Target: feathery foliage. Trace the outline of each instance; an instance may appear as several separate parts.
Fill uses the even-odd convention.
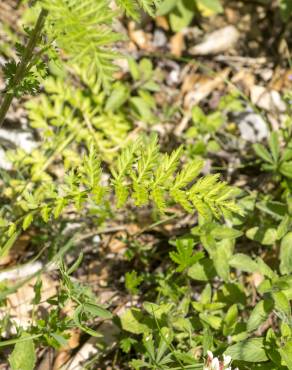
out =
[[[12,235],[19,226],[26,230],[39,212],[46,223],[51,216],[58,219],[66,206],[73,204],[78,210],[87,202],[93,201],[95,205],[101,205],[105,200],[105,196],[108,192],[109,200],[114,195],[117,207],[122,207],[128,199],[132,198],[137,206],[147,205],[152,201],[162,214],[171,202],[175,202],[191,213],[197,212],[203,217],[209,220],[213,217],[218,218],[231,213],[243,214],[240,207],[236,205],[233,199],[235,195],[234,190],[224,182],[219,181],[218,175],[209,175],[196,179],[203,165],[201,161],[196,163],[191,162],[178,171],[182,154],[182,146],[169,154],[161,154],[157,136],[152,134],[149,138],[145,136],[140,137],[123,149],[118,157],[113,163],[111,167],[112,178],[108,180],[107,184],[102,184],[102,176],[101,163],[98,158],[94,142],[90,144],[88,153],[83,157],[82,166],[72,167],[70,172],[64,177],[64,185],[59,187],[51,180],[41,184],[33,191],[29,191],[27,187],[21,190],[16,204],[19,208],[18,213],[19,217],[15,219],[15,214],[3,224],[13,228]]]
[[[136,20],[140,19],[139,18],[139,14],[138,9],[139,11],[139,6],[146,12],[150,15],[154,17],[155,11],[158,7],[161,1],[159,0],[116,0],[117,4],[126,12],[126,14]]]
[[[110,8],[107,0],[85,0],[81,1],[75,0],[42,0],[42,5],[48,12],[47,32],[51,39],[56,41],[60,47],[70,56],[72,62],[76,62],[82,67],[86,67],[89,75],[97,73],[98,80],[105,86],[108,86],[109,79],[115,69],[112,62],[116,54],[108,47],[121,38],[118,34],[112,31],[111,25],[114,18],[115,14]]]

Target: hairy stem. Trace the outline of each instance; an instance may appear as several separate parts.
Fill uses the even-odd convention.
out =
[[[45,19],[47,15],[47,10],[41,10],[38,19],[32,32],[24,54],[20,62],[17,67],[16,72],[12,81],[11,86],[12,84],[12,89],[8,89],[3,99],[0,109],[0,127],[4,120],[8,110],[15,95],[14,89],[18,86],[25,76],[29,64],[33,57],[33,52],[38,42],[44,25]]]

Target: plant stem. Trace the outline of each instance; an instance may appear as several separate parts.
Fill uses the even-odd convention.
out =
[[[18,86],[25,76],[25,74],[27,71],[27,67],[33,57],[33,52],[38,42],[44,25],[45,19],[47,15],[48,11],[42,9],[40,13],[34,28],[32,32],[24,54],[20,62],[17,66],[16,72],[13,79],[11,84],[12,86],[12,92],[9,88],[3,99],[0,109],[0,127],[4,120],[8,110],[15,95],[14,89]]]

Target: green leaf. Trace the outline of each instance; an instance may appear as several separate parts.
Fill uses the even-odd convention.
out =
[[[129,96],[129,90],[127,86],[121,83],[118,83],[113,86],[113,90],[110,95],[106,103],[105,110],[108,111],[114,111],[119,108],[125,103]]]
[[[226,335],[232,334],[231,333],[231,328],[235,326],[236,323],[238,318],[238,309],[237,304],[233,304],[228,310],[224,318],[223,334]]]
[[[146,365],[146,368],[149,364],[142,360],[138,359],[133,359],[135,360],[130,361],[129,365],[130,365],[136,370],[144,367],[144,369]]]
[[[111,312],[99,305],[98,305],[91,303],[88,302],[83,304],[83,308],[85,312],[89,313],[95,317],[100,317],[105,319],[109,319],[113,317],[112,316]]]
[[[203,305],[211,302],[212,294],[212,289],[210,284],[206,284],[205,288],[204,289],[201,294],[200,299],[200,303],[204,304]]]
[[[257,144],[259,143],[255,144],[254,143],[253,147],[257,155],[265,161],[269,163],[273,164],[274,162],[272,157],[266,148],[261,144]]]
[[[250,332],[255,330],[258,329],[261,324],[265,322],[273,308],[273,301],[270,299],[265,299],[257,303],[250,316],[247,323],[247,330]]]
[[[197,262],[204,257],[204,253],[200,252],[193,254],[194,243],[192,239],[177,239],[176,244],[177,252],[171,252],[169,253],[170,257],[175,263],[179,265],[177,268],[177,271],[180,272],[184,271],[187,268],[191,266],[195,263]]]
[[[212,260],[208,258],[206,258],[201,260],[197,263],[190,267],[188,271],[188,276],[193,279],[195,280],[202,281],[208,281],[213,279],[216,275],[216,271]]]
[[[132,57],[128,57],[128,64],[130,72],[132,77],[135,81],[139,80],[140,76],[140,74],[139,67],[137,63]]]
[[[24,218],[22,226],[23,230],[29,229],[28,228],[31,224],[33,220],[33,215],[34,214],[30,213]]]
[[[268,228],[256,226],[247,230],[246,235],[249,239],[256,241],[262,244],[263,245],[273,245],[277,239],[277,230],[274,228]]]
[[[281,15],[284,21],[287,22],[291,18],[292,14],[292,0],[280,0],[280,7]]]
[[[149,123],[153,123],[155,121],[155,117],[153,113],[152,112],[152,108],[150,103],[141,97],[136,96],[129,99],[138,117],[145,122]]]
[[[127,272],[125,275],[125,285],[127,290],[132,294],[136,294],[139,292],[138,287],[143,280],[143,278],[142,276],[138,276],[136,271],[130,271],[132,272]]]
[[[292,271],[292,232],[289,232],[289,233],[285,235],[281,242],[280,249],[280,272],[283,274],[290,274]]]
[[[247,272],[252,273],[256,272],[258,270],[258,266],[256,262],[253,259],[246,255],[241,253],[237,253],[239,254],[235,254],[229,261],[230,266],[237,269]]]
[[[279,158],[280,154],[280,148],[278,134],[277,132],[273,132],[270,134],[269,141],[269,145],[274,162],[277,162]]]
[[[253,363],[268,361],[268,358],[265,352],[264,345],[264,338],[252,338],[240,342],[228,347],[224,354],[231,356],[233,360],[243,361],[250,362],[255,362]]]
[[[165,15],[171,11],[175,6],[177,4],[177,0],[163,0],[160,4],[156,14],[159,16]]]
[[[157,350],[156,359],[156,361],[162,365],[168,363],[167,356],[165,356],[165,355],[173,338],[173,335],[171,330],[167,327],[164,327],[160,329],[160,333],[161,335],[159,343]]]
[[[229,276],[230,272],[228,258],[229,260],[228,249],[225,244],[221,244],[223,245],[217,245],[216,250],[216,251],[212,256],[213,262],[217,273],[223,280],[227,282],[229,280]]]
[[[211,16],[218,13],[222,13],[223,12],[223,8],[219,0],[196,0],[196,4],[197,4],[199,10],[202,12],[203,16]]]
[[[17,232],[17,231],[10,235],[8,239],[2,247],[1,245],[0,253],[0,257],[6,256],[9,251],[13,246],[15,242],[20,234],[20,232]]]
[[[289,178],[290,179],[292,179],[292,161],[288,161],[290,162],[284,162],[281,164],[279,169],[281,174]]]
[[[275,291],[272,295],[273,298],[275,303],[275,310],[285,314],[287,318],[288,317],[291,317],[291,308],[290,303],[287,297],[284,292],[280,291],[276,292]]]
[[[281,357],[284,361],[289,370],[292,370],[292,341],[289,341],[280,349],[279,350]]]
[[[263,275],[271,279],[275,279],[277,276],[276,272],[273,271],[262,259],[263,258],[257,257],[256,260],[256,262],[258,266],[258,271]]]
[[[143,315],[139,309],[135,308],[133,308],[126,310],[122,315],[120,319],[121,319],[121,323],[122,329],[132,333],[135,334],[141,334],[149,332],[149,330],[148,326],[142,323],[143,319]]]
[[[73,319],[77,327],[79,328],[90,335],[91,336],[96,337],[100,337],[101,335],[96,331],[87,326],[83,325],[82,320],[82,314],[84,311],[84,307],[83,305],[79,305],[75,310],[73,314]]]
[[[290,217],[288,214],[286,214],[279,225],[277,229],[277,240],[278,240],[282,239],[287,232],[288,232],[290,225],[291,222]]]
[[[218,240],[225,239],[232,239],[240,237],[242,234],[242,232],[238,230],[225,226],[217,225],[216,227],[211,230],[211,235],[216,239],[220,239]]]
[[[51,336],[56,340],[60,347],[63,347],[67,345],[68,343],[68,341],[61,335],[57,333],[51,333]]]
[[[26,339],[31,336],[25,332],[20,336],[20,341],[16,343],[13,351],[9,357],[8,360],[12,369],[13,370],[33,370],[35,365],[36,360],[35,349],[34,343],[32,339]]]
[[[144,302],[143,305],[144,309],[151,315],[155,316],[156,319],[161,319],[162,315],[165,314],[169,313],[173,306],[173,304],[171,303],[159,304],[159,305],[154,303],[148,302]]]
[[[202,313],[199,316],[202,321],[203,321],[212,327],[213,329],[218,330],[220,329],[222,322],[222,318],[218,317],[218,316]]]
[[[174,10],[170,15],[169,18],[170,23],[171,27],[174,32],[178,32],[180,31],[185,27],[189,25],[192,20],[194,15],[195,5],[193,0],[182,0],[178,1]]]
[[[120,344],[119,342],[120,347],[124,353],[129,353],[134,343],[135,344],[138,342],[135,339],[128,337],[126,338],[121,339]]]

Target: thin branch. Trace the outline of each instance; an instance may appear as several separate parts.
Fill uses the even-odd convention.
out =
[[[33,57],[33,52],[38,42],[44,25],[45,19],[48,13],[46,10],[41,10],[38,19],[32,32],[24,54],[20,62],[17,67],[16,72],[12,81],[12,87],[14,88],[18,86],[24,78],[27,71],[27,67],[32,59]],[[8,89],[3,99],[0,109],[0,126],[2,125],[4,120],[12,101],[15,94],[14,90]]]

